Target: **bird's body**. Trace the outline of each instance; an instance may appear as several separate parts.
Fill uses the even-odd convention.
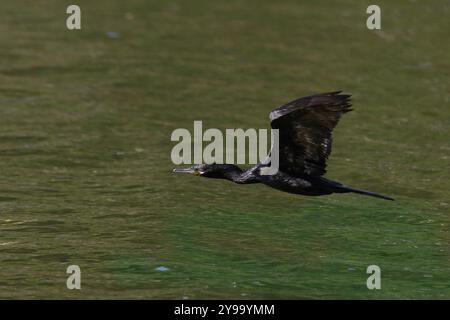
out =
[[[332,185],[328,183],[325,179],[318,177],[305,176],[301,177],[294,177],[290,175],[280,171],[274,175],[265,175],[259,176],[259,180],[264,184],[276,189],[286,192],[295,194],[299,194],[311,196],[315,196],[326,195],[333,193]]]
[[[297,99],[274,110],[270,113],[271,127],[279,130],[279,167],[277,173],[269,175],[261,174],[261,169],[268,166],[271,160],[256,165],[248,170],[244,170],[232,164],[202,164],[184,169],[175,169],[174,172],[184,172],[211,178],[226,179],[241,184],[262,183],[268,186],[285,192],[310,196],[328,195],[334,193],[346,193],[350,192],[372,196],[389,200],[394,200],[387,196],[349,187],[337,182],[329,180],[323,177],[326,172],[326,162],[331,152],[332,138],[332,131],[337,124],[342,114],[350,111],[350,95],[344,95],[339,92],[330,92]]]

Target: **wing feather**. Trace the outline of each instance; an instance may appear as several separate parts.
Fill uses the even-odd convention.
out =
[[[293,175],[299,175],[306,174],[316,176],[320,176],[326,173],[326,162],[331,152],[332,140],[332,132],[343,114],[352,110],[350,102],[350,95],[340,94],[341,91],[333,92],[314,95],[294,100],[272,111],[270,114],[271,125],[273,129],[279,129],[279,152],[280,170]]]

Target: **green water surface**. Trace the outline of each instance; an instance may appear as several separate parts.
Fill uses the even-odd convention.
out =
[[[53,0],[1,2],[0,24],[0,298],[96,299],[181,298],[291,299],[306,298],[321,299],[450,298],[450,236],[449,232],[450,174],[450,5],[448,1],[377,1],[382,10],[382,30],[372,32],[366,28],[366,9],[371,1],[255,1],[137,1],[77,0],[82,12],[82,30],[66,30],[66,2]],[[259,185],[242,186],[222,181],[172,174],[170,133],[178,127],[192,130],[193,120],[202,120],[206,128],[268,128],[268,111],[298,96],[341,89],[353,95],[354,111],[343,118],[335,132],[334,150],[330,159],[327,177],[354,186],[394,196],[395,202],[349,194],[312,198],[287,194]],[[66,267],[76,264],[82,269],[82,290],[66,289]],[[366,267],[374,264],[381,268],[382,290],[366,289]]]

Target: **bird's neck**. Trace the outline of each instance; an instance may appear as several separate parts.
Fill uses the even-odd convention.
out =
[[[242,169],[234,165],[228,164],[224,164],[219,172],[215,173],[217,174],[209,177],[229,180],[236,183],[243,184],[253,183],[257,182],[256,179],[257,178],[254,174],[252,170],[249,170],[245,171]]]
[[[233,181],[239,180],[240,176],[243,172],[244,171],[240,168],[234,165],[223,165],[223,167],[220,173],[220,178],[228,180]]]

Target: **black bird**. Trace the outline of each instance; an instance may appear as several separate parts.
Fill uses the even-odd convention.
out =
[[[212,178],[225,179],[241,184],[262,183],[274,188],[290,193],[312,196],[328,195],[334,193],[355,193],[372,196],[388,200],[394,200],[393,198],[383,195],[350,187],[323,177],[326,172],[326,161],[331,152],[332,138],[332,132],[343,114],[351,111],[350,96],[337,91],[309,96],[294,100],[274,110],[270,114],[271,127],[279,130],[279,171],[273,175],[261,175],[261,169],[270,165],[270,157],[263,163],[259,163],[248,170],[244,170],[232,164],[205,164],[195,165],[189,168],[176,168],[174,172],[189,173],[195,175]]]

